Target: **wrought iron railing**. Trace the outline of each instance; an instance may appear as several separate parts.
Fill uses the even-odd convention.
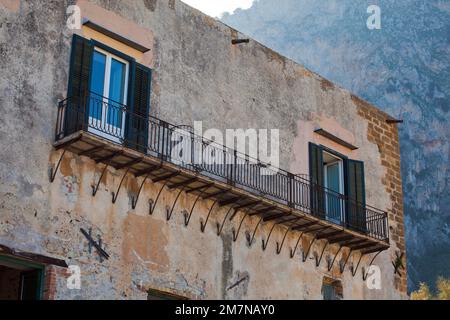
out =
[[[304,175],[296,175],[275,167],[195,134],[187,126],[175,126],[160,119],[132,112],[126,106],[91,93],[82,98],[69,98],[59,103],[56,130],[56,141],[80,130],[91,132],[96,135],[171,163],[178,166],[226,183],[301,211],[332,223],[358,232],[379,240],[388,241],[388,232],[387,213],[383,211],[348,198],[343,195],[313,183]]]

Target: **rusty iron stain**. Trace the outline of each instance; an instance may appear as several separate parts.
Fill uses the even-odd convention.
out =
[[[60,171],[63,177],[64,176],[72,176],[73,174],[73,170],[70,164],[71,160],[72,160],[72,156],[69,156],[67,152],[66,153],[66,154],[62,160],[60,166]]]
[[[164,271],[169,264],[169,258],[165,250],[168,240],[162,231],[164,228],[164,222],[153,219],[151,218],[153,217],[141,216],[131,213],[127,215],[127,216],[124,222],[124,241],[122,254],[126,263],[135,263],[137,262],[146,264],[148,268]]]
[[[139,187],[137,179],[130,175],[128,175],[125,180],[125,187],[128,192],[137,193]]]

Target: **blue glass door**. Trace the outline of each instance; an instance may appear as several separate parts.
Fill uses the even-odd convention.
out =
[[[122,123],[124,108],[124,99],[126,76],[126,65],[123,63],[113,58],[112,57],[111,64],[109,91],[108,95],[109,99],[109,107],[107,111],[107,118],[106,120],[108,124],[113,126],[118,129],[122,127]]]
[[[92,66],[92,72],[90,88],[91,93],[89,109],[89,115],[91,119],[90,124],[96,127],[101,124],[102,116],[102,111],[103,99],[105,83],[105,76],[107,59],[106,55],[101,53],[97,51],[94,51]]]
[[[326,189],[327,187],[326,196],[326,207],[327,219],[331,220],[335,222],[340,222],[341,218],[342,208],[342,200],[340,196],[341,188],[341,171],[340,164],[341,163],[338,162],[325,166],[326,182]]]
[[[93,58],[90,90],[91,92],[89,106],[89,131],[114,141],[117,142],[122,142],[125,131],[125,116],[129,66],[128,62],[108,52],[95,47]]]

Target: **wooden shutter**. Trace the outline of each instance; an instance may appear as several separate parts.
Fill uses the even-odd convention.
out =
[[[349,159],[346,162],[346,195],[348,199],[347,204],[347,226],[362,232],[366,232],[366,223],[365,200],[365,191],[364,168],[363,162]]]
[[[317,216],[324,218],[325,216],[325,211],[324,192],[323,188],[324,182],[323,159],[323,151],[321,147],[316,145],[312,143],[309,143],[309,153],[310,183],[310,201],[311,213]]]
[[[151,70],[143,65],[134,62],[132,66],[132,71],[130,75],[131,86],[130,107],[131,111],[129,118],[127,132],[127,145],[132,148],[145,153],[147,152],[148,139],[149,123],[148,121],[150,105],[151,81]]]
[[[80,130],[87,119],[88,115],[86,108],[86,99],[89,92],[89,83],[91,70],[93,51],[93,46],[91,41],[74,34],[72,42],[72,50],[71,55],[69,76],[68,93],[67,95],[68,99],[65,121],[65,127],[66,135],[74,132]]]

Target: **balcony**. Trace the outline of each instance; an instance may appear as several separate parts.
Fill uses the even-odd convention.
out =
[[[70,98],[60,102],[58,108],[55,148],[67,150],[76,154],[85,156],[119,169],[125,169],[136,177],[145,176],[155,183],[162,183],[170,188],[197,195],[204,199],[211,199],[219,206],[229,206],[234,215],[239,211],[245,212],[247,216],[260,216],[262,221],[272,221],[277,224],[284,225],[291,230],[313,235],[315,239],[327,239],[329,244],[335,244],[355,250],[360,250],[362,254],[380,251],[389,247],[387,212],[360,203],[310,182],[308,176],[299,176],[261,162],[246,155],[195,135],[189,127],[173,125],[165,121],[132,112],[125,106],[91,93],[82,99]]]

